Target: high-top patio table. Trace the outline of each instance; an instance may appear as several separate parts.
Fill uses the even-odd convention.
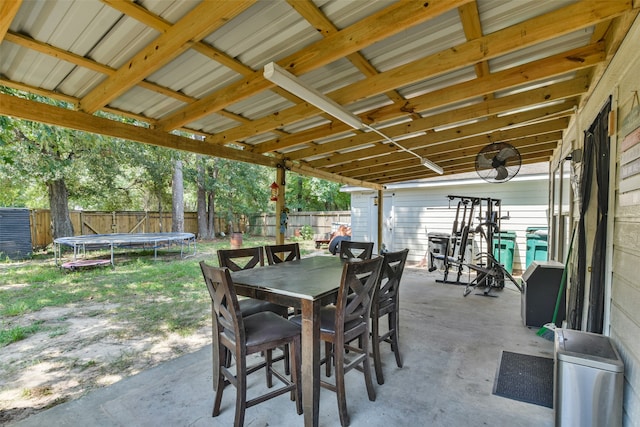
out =
[[[301,337],[302,343],[302,394],[305,426],[317,426],[319,418],[320,376],[320,308],[335,301],[341,279],[343,264],[338,257],[318,256],[278,264],[231,273],[237,294],[272,302],[301,309],[302,319]]]

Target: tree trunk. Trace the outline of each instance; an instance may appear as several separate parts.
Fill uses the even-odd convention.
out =
[[[209,191],[208,196],[208,221],[210,229],[215,237],[216,232],[220,232],[222,230],[215,230],[215,199],[216,193],[214,185],[213,188]],[[218,177],[219,170],[218,165],[214,158],[214,165],[211,174],[213,181],[217,181]]]
[[[214,206],[215,208],[214,193],[210,191],[207,195],[208,202],[207,215],[207,221],[210,232],[213,238],[216,233],[215,225]]]
[[[48,190],[51,215],[52,235],[54,239],[61,237],[69,237],[74,235],[73,227],[70,219],[68,205],[68,191],[64,180],[62,179],[52,181],[47,184]]]
[[[172,232],[176,232],[180,233],[184,232],[184,189],[182,163],[181,160],[175,160],[174,167],[172,185]]]
[[[210,230],[208,226],[207,217],[207,195],[206,190],[204,187],[205,180],[204,173],[204,166],[203,161],[199,155],[197,170],[197,204],[198,238],[208,240],[212,238]]]

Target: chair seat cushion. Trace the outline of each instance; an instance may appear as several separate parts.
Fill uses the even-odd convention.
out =
[[[329,306],[323,307],[320,311],[320,329],[321,333],[327,333],[331,334],[335,333],[335,324],[336,308],[333,304]],[[345,324],[345,333],[349,332],[352,329],[364,323],[360,320],[355,320]],[[301,314],[288,319],[292,322],[301,325],[302,319]]]
[[[293,323],[274,313],[269,311],[265,311],[243,318],[246,337],[246,345],[249,347],[256,346],[270,342],[293,337],[300,334],[300,329],[299,325]]]
[[[275,313],[283,316],[287,314],[288,308],[277,304],[266,301],[261,300],[252,298],[239,299],[239,306],[244,318],[258,313],[266,311]]]

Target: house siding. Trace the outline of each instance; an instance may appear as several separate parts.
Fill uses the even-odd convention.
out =
[[[501,200],[503,217],[509,213],[510,219],[502,219],[502,231],[516,231],[516,243],[514,257],[514,271],[521,271],[525,268],[526,256],[526,229],[533,226],[540,227],[547,227],[548,179],[540,177],[536,179],[514,180],[501,184],[479,183],[475,180],[470,183],[458,183],[451,181],[436,186],[423,188],[404,188],[385,191],[385,195],[393,195],[393,235],[391,243],[385,242],[389,250],[399,250],[409,247],[408,263],[421,264],[428,249],[428,233],[436,232],[451,233],[458,200],[449,201],[448,195],[452,195],[496,198]],[[352,192],[352,212],[353,240],[362,239],[368,241],[375,241],[377,236],[371,236],[368,218],[375,218],[370,211],[375,208],[371,202],[374,193],[368,191]],[[476,225],[478,220],[474,218]]]
[[[612,147],[616,147],[615,156],[615,168],[611,169],[610,179],[613,184],[615,202],[608,211],[613,213],[613,224],[609,231],[608,248],[611,264],[606,274],[611,286],[605,294],[606,301],[604,334],[610,336],[624,361],[623,423],[625,427],[640,427],[640,330],[640,283],[638,276],[640,261],[640,189],[638,183],[640,174],[623,182],[620,175],[623,139],[632,129],[640,127],[639,113],[631,123],[627,120],[632,110],[639,110],[637,97],[640,87],[638,72],[640,68],[640,18],[636,18],[635,22],[586,105],[578,113],[577,133],[575,120],[570,126],[563,143],[564,147],[575,146],[575,135],[579,135],[591,124],[609,96],[613,96],[612,110],[616,113],[617,126],[612,141]],[[551,162],[557,164],[567,153],[558,151]],[[591,242],[595,237],[595,229],[587,229],[586,241]],[[577,146],[581,147],[583,143],[581,138]],[[639,144],[633,148],[639,150]]]

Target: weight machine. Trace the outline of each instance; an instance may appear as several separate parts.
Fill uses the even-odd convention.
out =
[[[464,293],[465,298],[476,287],[485,289],[482,295],[489,296],[492,289],[504,287],[506,278],[513,282],[521,292],[521,287],[513,277],[495,257],[492,252],[494,235],[498,235],[498,244],[500,244],[500,221],[509,217],[502,217],[500,199],[466,196],[448,195],[449,202],[457,200],[457,207],[450,237],[446,244],[445,250],[443,254],[430,253],[431,261],[430,272],[435,270],[433,259],[442,260],[444,270],[443,279],[436,282],[466,285]],[[478,235],[479,253],[475,256],[471,255],[467,256],[467,246],[475,241]],[[461,280],[465,268],[476,273],[475,278],[464,283]],[[450,281],[448,277],[452,268],[456,274],[456,279]],[[477,212],[480,223],[474,226],[474,216]]]

